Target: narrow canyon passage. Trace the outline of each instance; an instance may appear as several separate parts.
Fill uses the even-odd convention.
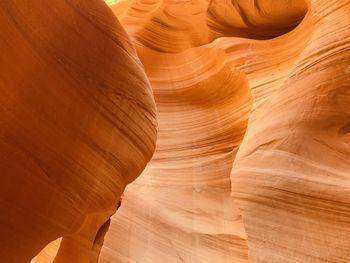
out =
[[[0,41],[0,148],[0,261],[11,263],[256,263],[349,263],[350,257],[350,0],[342,0],[82,0],[49,2],[42,0],[5,0],[0,3],[0,26],[3,37]]]

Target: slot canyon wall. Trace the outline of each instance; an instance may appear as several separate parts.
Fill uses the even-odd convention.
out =
[[[153,154],[156,138],[156,109],[151,89],[142,66],[128,37],[109,8],[102,1],[56,1],[48,3],[44,0],[27,1],[17,0],[0,2],[1,53],[0,58],[0,169],[1,173],[0,194],[0,261],[10,263],[28,263],[50,242],[62,236],[62,246],[54,262],[89,262],[89,256],[96,234],[100,227],[114,212],[125,186],[139,175]]]
[[[0,186],[0,256],[7,262],[27,262],[46,263],[164,263],[249,263],[349,263],[350,256],[350,0],[108,0],[107,5],[101,0],[55,1],[49,4],[43,0],[13,0],[0,2],[0,24],[5,37],[0,42],[1,55],[0,86],[1,91],[0,168],[3,180]]]

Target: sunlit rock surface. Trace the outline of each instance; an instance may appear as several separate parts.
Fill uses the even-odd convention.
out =
[[[234,163],[231,175],[233,196],[242,210],[245,228],[248,236],[249,255],[251,262],[310,262],[315,263],[332,262],[343,263],[350,262],[350,99],[350,1],[312,1],[309,11],[299,30],[309,32],[308,41],[281,86],[273,93],[262,107],[251,115],[250,122],[244,139]],[[296,41],[303,41],[303,35],[295,35]]]
[[[0,261],[8,263],[27,263],[48,243],[64,235],[62,246],[55,262],[88,262],[90,248],[100,227],[114,212],[125,186],[139,175],[151,157],[155,146],[156,132],[155,106],[150,86],[130,40],[109,8],[102,1],[56,1],[49,3],[43,0],[23,1],[0,1],[0,126]]]
[[[349,208],[349,143],[348,139],[349,101],[347,94],[349,76],[349,1],[209,1],[122,1],[111,7],[136,43],[139,56],[151,81],[158,109],[159,131],[156,153],[144,173],[127,189],[122,208],[114,217],[101,254],[100,262],[248,262],[247,254],[250,262],[349,262]],[[253,102],[248,102],[248,96],[239,95],[240,103],[230,104],[228,114],[222,112],[223,98],[230,99],[224,90],[227,83],[233,91],[237,87],[217,72],[228,66],[248,79]],[[233,162],[231,174],[232,195],[243,214],[244,229],[240,217],[235,217],[237,210],[226,192],[225,179],[230,166]],[[245,133],[245,119],[250,112],[249,126],[235,161],[235,153]],[[212,90],[210,95],[204,91],[190,92],[195,85]],[[229,162],[221,162],[224,151],[230,152]],[[223,136],[227,132],[236,139]],[[216,78],[212,84],[206,80]],[[197,144],[192,136],[202,143]],[[188,98],[184,103],[185,91]],[[193,107],[197,107],[195,116]],[[244,230],[248,231],[245,239]]]
[[[155,262],[218,263],[224,262],[291,263],[350,263],[350,86],[350,1],[346,0],[255,0],[114,0],[106,1],[111,9],[96,0],[74,5],[73,14],[66,5],[53,11],[71,19],[70,29],[90,45],[94,58],[82,55],[79,66],[94,65],[74,87],[93,86],[102,78],[114,77],[110,83],[123,83],[126,92],[133,91],[129,80],[144,94],[137,105],[142,107],[137,115],[130,115],[130,104],[120,108],[128,118],[118,115],[118,119],[139,139],[140,144],[128,145],[116,149],[116,156],[132,159],[133,163],[126,163],[125,171],[133,171],[135,164],[140,165],[133,178],[140,172],[152,154],[155,135],[155,117],[150,93],[142,71],[146,73],[152,87],[157,110],[158,134],[154,155],[140,176],[125,189],[121,206],[111,220],[107,220],[117,207],[117,197],[113,207],[89,216],[86,216],[73,236],[57,239],[44,248],[35,260],[42,263],[53,262],[151,263]],[[137,65],[124,73],[124,61],[101,39],[84,38],[92,24],[112,34],[112,39],[127,50],[126,55]],[[59,43],[69,49],[62,68],[84,49],[70,48],[67,35],[58,35]],[[1,13],[7,22],[17,17],[5,2]],[[100,182],[119,197],[123,189],[113,190],[102,177]],[[86,153],[69,142],[71,148],[84,159]],[[130,42],[111,13],[113,12],[131,38]],[[92,19],[80,24],[76,24],[77,14]],[[85,163],[103,169],[93,158],[87,158]],[[106,136],[100,128],[94,130],[102,141]],[[139,65],[131,43],[136,47],[137,54],[144,67]],[[43,97],[39,88],[31,96]],[[84,117],[85,108],[74,104]],[[98,198],[108,198],[103,188]],[[54,146],[60,151],[62,142],[58,140]],[[42,141],[36,139],[36,148],[41,149]],[[9,69],[0,76],[11,77]],[[35,34],[39,32],[36,25],[31,29]],[[16,129],[5,126],[7,133]],[[84,45],[78,40],[73,47]],[[50,83],[50,75],[46,75],[46,83]],[[54,106],[63,115],[62,107]],[[3,94],[11,94],[5,87]],[[45,106],[36,102],[37,108]],[[39,42],[48,38],[41,36]]]

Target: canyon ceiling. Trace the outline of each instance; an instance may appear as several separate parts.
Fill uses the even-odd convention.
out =
[[[350,263],[350,0],[110,0],[105,2],[101,0],[2,0],[0,6],[0,262],[10,263],[304,263]]]

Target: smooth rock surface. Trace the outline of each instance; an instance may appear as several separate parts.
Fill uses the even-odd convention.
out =
[[[141,175],[125,191],[121,207],[110,221],[106,221],[115,208],[87,216],[74,236],[50,243],[36,258],[39,263],[57,262],[147,263],[179,262],[192,263],[250,262],[255,263],[350,263],[350,135],[350,0],[232,0],[108,0],[111,9],[129,35],[144,68],[137,68],[145,71],[153,89],[159,126],[155,154]],[[139,120],[141,141],[151,141],[149,129],[154,132],[154,126],[143,126]],[[125,37],[119,26],[102,20],[99,25]],[[115,78],[134,78],[134,68],[125,73],[119,70]],[[86,12],[99,22],[109,12],[94,16],[96,10],[90,9]],[[113,56],[102,58],[105,63],[120,69]],[[122,149],[134,157],[129,144]],[[128,48],[128,54],[135,58],[132,48]],[[78,257],[73,259],[65,256],[74,254]],[[101,69],[107,77],[111,74]]]
[[[125,1],[112,7],[136,43],[138,52],[154,89],[160,122],[156,154],[145,171],[126,192],[123,206],[114,218],[101,255],[101,262],[221,262],[247,262],[247,253],[251,262],[349,262],[349,180],[346,175],[349,171],[348,114],[350,102],[347,94],[349,75],[349,1],[222,1]],[[220,150],[220,143],[205,136],[213,132],[221,143],[230,143],[230,137],[220,138],[220,131],[229,129],[225,119],[232,123],[249,112],[250,107],[247,103],[245,113],[237,113],[238,104],[231,104],[227,114],[218,110],[223,103],[221,87],[228,83],[219,73],[220,65],[226,65],[248,78],[253,101],[248,128],[236,160],[234,151],[229,161],[234,163],[231,175],[232,195],[242,212],[249,251],[244,253],[246,242],[232,242],[223,249],[220,237],[211,232],[211,245],[203,246],[203,239],[199,234],[219,227],[224,222],[242,234],[241,224],[231,218],[225,219],[217,215],[226,214],[225,210],[237,211],[229,197],[220,200],[221,192],[208,190],[207,175],[227,177],[226,168],[230,163],[217,165],[213,160],[219,160],[220,152],[209,152],[206,147]],[[208,95],[203,91],[183,94],[196,83],[211,90],[218,89],[218,95],[207,97],[207,101],[216,100],[214,108],[200,98]],[[202,121],[201,115],[192,115],[182,109],[190,108],[198,100],[207,119]],[[245,125],[240,125],[241,136],[236,137],[236,150],[245,133]],[[192,135],[207,140],[198,147],[191,139]],[[238,243],[242,245],[239,253],[229,253]],[[231,228],[220,228],[233,239]],[[211,114],[218,114],[217,125],[212,122]],[[206,82],[209,78],[216,78],[215,84]],[[120,234],[126,242],[116,241]],[[199,148],[208,153],[202,157]],[[180,97],[177,89],[183,89]],[[219,188],[226,189],[223,183]],[[183,190],[188,184],[190,189]]]
[[[1,183],[0,188],[0,261],[8,263],[27,263],[48,243],[64,235],[63,243],[70,243],[68,251],[64,246],[55,262],[88,262],[83,258],[88,256],[85,251],[93,244],[97,230],[114,212],[119,199],[126,185],[134,180],[141,172],[151,157],[155,146],[156,130],[155,104],[149,84],[130,40],[109,8],[101,1],[53,1],[31,0],[0,1],[0,26],[1,30],[0,47],[0,158]]]

